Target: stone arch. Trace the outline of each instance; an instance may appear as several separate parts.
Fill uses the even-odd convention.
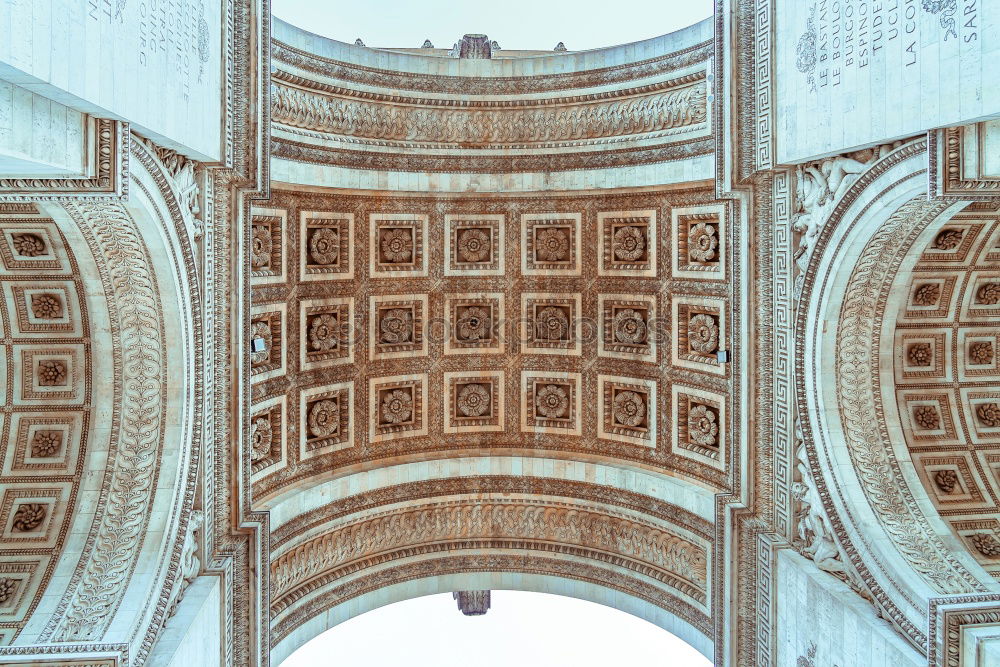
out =
[[[879,342],[891,334],[893,316],[886,318],[886,304],[897,276],[908,272],[914,263],[910,248],[919,247],[965,204],[927,200],[926,141],[918,140],[888,151],[867,165],[831,207],[827,219],[812,229],[811,260],[803,274],[796,323],[796,392],[805,456],[799,459],[804,475],[811,477],[837,543],[846,574],[914,644],[926,652],[928,640],[925,627],[927,603],[937,596],[995,591],[995,584],[971,558],[934,510],[898,434],[898,421],[885,406],[884,371],[892,362],[880,357]]]
[[[715,593],[710,573],[715,562],[709,493],[677,497],[681,482],[666,483],[655,475],[619,470],[603,465],[564,462],[565,476],[551,477],[551,467],[538,460],[519,476],[511,475],[508,461],[495,457],[449,461],[436,467],[412,463],[351,475],[312,487],[309,493],[293,493],[272,507],[271,581],[272,659],[282,660],[301,644],[343,620],[392,602],[441,591],[497,588],[549,592],[588,599],[640,616],[677,635],[711,657],[714,637],[710,611]],[[631,478],[633,492],[581,480],[597,478],[609,483],[614,476]]]
[[[909,248],[892,285],[898,304],[885,313],[879,357],[894,360],[890,368],[885,364],[879,369],[888,431],[899,452],[911,487],[926,491],[926,513],[940,515],[953,535],[994,578],[1000,576],[1000,554],[997,485],[1000,381],[997,365],[997,304],[1000,300],[997,237],[1000,221],[997,202],[975,202],[948,216],[941,216],[919,234]],[[924,494],[915,493],[917,500],[924,501]]]
[[[441,579],[510,582],[532,576],[565,592],[588,585],[597,601],[644,600],[665,625],[720,661],[730,651],[722,505],[736,501],[747,475],[739,394],[746,362],[729,363],[745,325],[740,207],[705,186],[711,177],[712,131],[709,22],[641,44],[616,47],[583,57],[532,56],[530,60],[449,59],[400,52],[387,61],[376,51],[322,39],[276,20],[274,38],[272,192],[250,210],[249,426],[244,458],[251,508],[269,513],[270,645],[283,658],[290,646],[351,610],[374,608],[394,584],[385,573],[396,567],[406,596]],[[699,556],[697,582],[663,554],[682,542]],[[650,107],[649,123],[628,111],[635,102]]]
[[[170,172],[155,149],[132,136],[130,154],[130,198],[126,201],[69,199],[26,204],[64,236],[66,248],[84,268],[77,280],[79,305],[92,315],[80,329],[62,334],[89,352],[90,401],[82,406],[87,414],[80,436],[88,445],[76,451],[76,487],[72,489],[73,510],[64,514],[61,531],[67,538],[37,588],[39,597],[19,635],[4,653],[43,652],[55,655],[102,646],[122,656],[144,659],[183,586],[181,562],[196,492],[196,471],[200,454],[201,332],[196,254],[182,202]]]
[[[585,600],[613,608],[650,622],[679,637],[710,659],[713,655],[712,644],[701,632],[693,629],[671,613],[642,599],[622,591],[579,580],[572,580],[556,576],[515,572],[481,572],[449,573],[443,570],[426,577],[388,586],[357,600],[355,604],[333,607],[298,626],[295,632],[272,648],[271,657],[273,664],[279,664],[301,645],[325,631],[345,621],[383,606],[427,595],[464,590],[513,590],[553,594]]]

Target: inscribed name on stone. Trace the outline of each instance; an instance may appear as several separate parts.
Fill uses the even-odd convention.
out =
[[[932,128],[975,120],[1000,109],[1000,87],[996,83],[996,72],[984,64],[997,62],[1000,55],[1000,4],[981,0],[777,0],[775,16],[775,69],[782,74],[776,77],[777,150],[779,162],[795,162],[895,138],[910,136]]]
[[[127,118],[134,128],[162,144],[203,160],[216,160],[220,157],[221,75],[221,3],[198,0],[2,0],[0,6],[0,77],[97,116]]]

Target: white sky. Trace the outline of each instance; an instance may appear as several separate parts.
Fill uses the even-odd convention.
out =
[[[428,38],[437,48],[449,48],[466,33],[485,33],[506,49],[549,50],[562,40],[569,50],[585,50],[641,40],[672,32],[708,17],[712,13],[713,0],[620,0],[612,2],[589,0],[504,0],[498,1],[422,0],[272,0],[272,11],[276,16],[306,30],[349,43],[360,37],[368,47],[418,48]]]
[[[464,617],[449,595],[435,595],[402,602],[361,615],[330,630],[300,648],[281,667],[310,667],[321,665],[380,667],[499,667],[518,666],[573,667],[669,665],[673,667],[705,667],[711,663],[679,639],[648,622],[607,607],[570,598],[526,592],[493,591],[493,608],[484,617]],[[485,33],[506,49],[549,50],[562,40],[570,50],[585,50],[636,41],[672,32],[710,16],[713,0],[619,0],[615,2],[587,0],[503,0],[499,2],[440,0],[272,0],[272,11],[280,18],[312,32],[352,44],[359,36],[367,46],[417,48],[428,38],[437,48],[449,48],[466,33]]]
[[[675,636],[650,623],[620,611],[586,601],[552,595],[514,591],[492,591],[492,607],[485,616],[467,617],[461,614],[450,594],[432,595],[389,605],[346,621],[307,643],[280,665],[284,667],[595,667],[621,666],[626,667],[710,667],[712,663]]]

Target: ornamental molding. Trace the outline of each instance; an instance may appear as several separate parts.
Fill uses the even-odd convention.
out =
[[[753,139],[754,143],[754,169],[759,170],[773,169],[774,163],[774,116],[773,103],[774,91],[772,82],[774,15],[776,11],[773,0],[755,0],[754,19],[753,81],[755,90],[754,100],[756,121],[753,125],[755,132]]]
[[[0,178],[0,202],[81,201],[125,201],[129,196],[129,167],[130,135],[129,124],[125,122],[86,116],[87,143],[85,149],[89,151],[85,158],[88,169],[87,175],[82,177],[18,178]]]
[[[407,172],[508,173],[612,168],[685,159],[711,153],[707,42],[642,62],[592,70],[521,77],[464,77],[397,72],[328,60],[275,41],[274,54],[277,65],[270,92],[274,129],[271,154],[292,161],[363,169]]]
[[[185,201],[181,199],[169,173],[143,142],[132,142],[134,163],[145,171],[133,173],[135,192],[143,195],[151,207],[141,222],[120,204],[66,205],[67,211],[88,239],[99,266],[111,312],[116,389],[109,468],[99,504],[101,510],[66,593],[44,633],[53,642],[100,638],[107,629],[131,583],[143,544],[160,471],[167,400],[166,360],[172,353],[164,339],[163,306],[151,257],[142,235],[156,227],[177,232],[167,261],[179,275],[195,276],[193,248],[185,231]],[[190,511],[202,438],[196,431],[187,438],[188,448],[181,460],[187,465],[178,472],[180,483],[169,518],[158,568],[148,575],[147,602],[150,615],[130,628],[137,661],[146,657],[190,574],[189,519],[200,515]],[[176,363],[198,367],[202,351],[201,336],[200,290],[196,280],[181,280],[176,299],[194,341],[188,359]],[[187,411],[193,423],[200,421],[201,379],[193,377],[189,388],[194,406]]]
[[[837,330],[836,377],[838,402],[849,451],[859,478],[873,509],[907,563],[939,593],[952,594],[983,590],[982,584],[957,561],[927,522],[908,489],[888,436],[880,393],[878,342],[888,300],[888,293],[900,264],[919,232],[947,208],[947,204],[929,204],[920,197],[905,204],[892,214],[866,245],[854,267],[846,290]]]
[[[136,566],[147,523],[163,444],[166,388],[162,305],[149,252],[130,213],[120,204],[66,204],[66,208],[85,235],[96,258],[107,290],[115,371],[115,410],[112,420],[112,446],[94,531],[88,538],[80,564],[43,635],[47,642],[91,640],[101,637],[121,601],[121,597]]]
[[[176,362],[187,365],[189,382],[184,395],[190,402],[186,407],[193,426],[187,441],[187,466],[179,472],[184,488],[173,498],[171,531],[159,570],[167,572],[162,590],[150,590],[147,598],[155,610],[136,653],[137,662],[147,657],[172,609],[202,565],[200,557],[191,553],[192,549],[199,550],[205,539],[205,512],[194,508],[198,470],[206,439],[199,429],[203,416],[204,404],[211,381],[195,370],[201,368],[206,345],[204,336],[212,331],[211,316],[204,307],[202,286],[198,279],[199,248],[193,243],[201,237],[195,233],[200,227],[191,223],[192,206],[197,206],[197,194],[201,189],[179,174],[200,172],[201,165],[187,160],[169,150],[140,142],[132,142],[132,156],[148,175],[153,188],[163,200],[165,210],[154,204],[152,213],[160,230],[174,230],[176,238],[171,254],[173,271],[178,277],[178,306],[188,319],[192,340],[186,358],[180,359],[166,348],[172,364]],[[135,178],[136,188],[152,203],[154,199],[146,178]],[[211,192],[211,183],[204,181],[206,192]]]
[[[982,590],[982,584],[959,563],[932,531],[905,485],[889,483],[902,478],[883,424],[876,432],[870,426],[880,422],[878,361],[871,348],[885,303],[886,294],[900,261],[916,235],[948,206],[916,198],[897,210],[872,238],[854,265],[837,329],[837,351],[836,386],[848,449],[869,504],[906,563],[935,590],[962,592]],[[808,305],[819,280],[816,259],[823,256],[832,235],[849,208],[862,201],[868,202],[851,224],[855,226],[880,199],[866,192],[885,174],[906,161],[918,164],[927,142],[917,140],[889,152],[861,174],[835,205],[816,236],[811,262],[807,265],[795,318],[795,384],[798,415],[809,413],[809,400],[804,375],[805,364],[815,362],[801,355],[806,346]],[[839,483],[830,488],[821,467],[811,425],[807,419],[801,425],[811,473],[835,538],[883,615],[893,622],[914,645],[925,649],[927,638],[924,630],[909,620],[901,605],[913,605],[907,600],[898,599],[882,587],[848,535],[843,518],[837,513],[832,495]],[[913,171],[889,186],[889,190],[913,177]]]
[[[518,147],[545,142],[571,141],[628,135],[635,139],[647,134],[669,130],[675,131],[703,126],[707,118],[707,89],[702,72],[701,80],[664,82],[662,90],[647,94],[621,94],[604,101],[587,101],[504,104],[496,102],[477,108],[471,104],[444,108],[427,104],[430,100],[405,100],[394,104],[334,96],[276,83],[271,86],[272,118],[277,123],[331,135],[423,144],[433,147],[493,149]]]
[[[708,521],[673,504],[644,495],[610,486],[553,478],[492,475],[479,477],[445,478],[390,486],[351,496],[323,505],[308,513],[297,516],[273,529],[272,548],[276,551],[284,549],[298,538],[326,523],[383,506],[458,494],[518,494],[570,498],[607,505],[634,512],[640,512],[647,516],[676,526],[705,540],[713,540],[714,529]]]
[[[762,277],[759,317],[763,320],[760,335],[770,356],[770,368],[765,368],[765,373],[770,372],[772,383],[766,392],[775,400],[764,402],[770,412],[764,433],[772,439],[772,455],[769,463],[772,468],[772,484],[769,502],[773,509],[773,526],[776,533],[790,541],[793,535],[791,486],[793,481],[797,443],[793,436],[796,419],[794,408],[794,372],[795,355],[793,295],[794,291],[793,232],[791,228],[794,175],[789,169],[774,172],[768,193],[774,225],[758,225],[766,244],[763,250],[764,260],[759,263],[770,274]]]
[[[638,570],[706,606],[708,556],[706,547],[660,527],[628,517],[588,510],[580,506],[554,502],[508,501],[492,499],[480,502],[465,500],[438,503],[422,507],[406,507],[337,527],[291,548],[271,561],[272,610],[276,615],[304,594],[304,584],[310,590],[347,575],[341,568],[390,551],[449,542],[471,548],[476,544],[497,549],[501,543],[532,549],[546,548],[541,544],[562,545],[565,553],[574,553],[590,559],[606,560],[606,554],[623,567]]]
[[[1000,181],[996,177],[984,175],[980,156],[985,150],[983,135],[986,131],[983,122],[977,124],[933,130],[927,133],[929,165],[928,172],[930,196],[941,201],[976,201],[993,202],[1000,201]],[[972,160],[967,159],[967,154],[973,156]]]
[[[1000,606],[997,595],[972,595],[935,598],[930,601],[928,614],[930,620],[929,629],[930,643],[928,649],[928,664],[932,667],[964,667],[963,652],[968,654],[968,650],[963,651],[964,632],[976,626],[1000,626]]]
[[[504,173],[598,169],[683,160],[711,154],[714,149],[714,141],[708,138],[691,139],[654,146],[583,152],[579,154],[561,153],[510,156],[492,155],[401,155],[371,151],[352,150],[315,144],[308,140],[308,133],[302,131],[303,141],[279,136],[274,138],[271,146],[272,156],[297,162],[348,167],[359,169],[410,172]]]
[[[44,667],[49,664],[55,667],[123,667],[130,664],[129,645],[120,643],[88,643],[84,644],[36,646],[13,646],[0,648],[0,667]],[[22,657],[31,659],[31,663],[21,659]],[[4,660],[8,657],[14,657],[10,660]],[[45,660],[39,660],[43,655]]]
[[[328,59],[274,40],[271,53],[279,67],[285,66],[313,74],[328,80],[335,80],[396,91],[404,90],[428,93],[472,95],[520,95],[622,84],[626,82],[666,75],[677,70],[706,61],[711,55],[711,41],[695,44],[672,53],[629,64],[573,72],[516,77],[464,77],[393,71]]]
[[[538,554],[468,554],[450,555],[444,552],[440,555],[389,567],[357,577],[313,595],[289,613],[277,619],[271,630],[271,646],[276,646],[302,624],[333,607],[390,585],[431,577],[444,577],[452,574],[502,572],[549,575],[564,579],[580,581],[615,590],[638,598],[664,609],[708,637],[712,637],[712,625],[710,617],[689,603],[641,577],[624,573],[618,569],[595,563],[583,563],[568,559],[564,556],[546,556]]]
[[[273,73],[271,90],[281,88],[300,92],[311,96],[336,99],[346,102],[368,102],[374,104],[422,107],[429,109],[477,111],[511,111],[550,107],[579,106],[584,104],[647,96],[707,81],[707,70],[687,67],[688,73],[678,74],[674,71],[668,72],[674,76],[649,83],[610,90],[569,93],[556,96],[526,98],[522,95],[497,99],[494,94],[478,96],[459,90],[453,91],[464,95],[460,97],[442,97],[403,95],[394,89],[375,91],[331,84],[280,69]]]

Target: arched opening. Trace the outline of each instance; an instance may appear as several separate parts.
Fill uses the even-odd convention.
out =
[[[271,198],[252,209],[250,475],[253,508],[270,512],[268,604],[272,660],[280,660],[309,639],[363,612],[411,597],[465,590],[516,590],[557,593],[606,605],[645,618],[717,660],[726,652],[728,599],[721,583],[727,557],[721,550],[718,494],[733,492],[741,476],[741,421],[732,399],[744,367],[729,362],[743,323],[738,301],[737,247],[744,242],[734,203],[718,199],[712,187],[711,23],[707,21],[644,42],[583,52],[472,56],[352,45],[274,22]]]
[[[486,33],[506,51],[521,51],[535,55],[543,55],[561,41],[571,51],[594,49],[644,40],[685,28],[712,15],[713,0],[666,4],[653,0],[630,0],[611,11],[606,8],[568,11],[564,3],[539,3],[528,0],[514,0],[504,5],[503,11],[484,9],[483,5],[450,3],[445,0],[433,0],[418,4],[401,0],[373,5],[362,3],[335,3],[336,11],[318,12],[316,0],[277,0],[272,6],[275,17],[324,36],[353,44],[357,38],[370,47],[417,51],[426,39],[432,46],[424,46],[424,54],[452,48],[454,41],[471,32]]]
[[[597,602],[636,615],[672,632],[706,655],[712,655],[712,624],[705,612],[710,602],[708,522],[681,508],[634,492],[607,493],[594,484],[544,478],[464,475],[459,471],[470,467],[457,460],[437,471],[441,478],[393,485],[393,480],[412,476],[420,467],[411,465],[350,477],[315,488],[312,494],[291,496],[271,511],[276,521],[272,541],[271,584],[272,653],[279,660],[307,640],[361,613],[411,597],[462,590],[519,590],[555,593]],[[637,489],[656,493],[657,477],[636,474],[633,483]],[[601,477],[603,471],[575,465],[565,469],[569,476]],[[350,495],[350,488],[367,488],[367,493]]]
[[[311,667],[333,654],[346,664],[393,665],[433,665],[437,667],[457,667],[468,664],[471,655],[479,667],[497,667],[528,662],[559,667],[587,667],[610,664],[639,665],[671,664],[680,667],[706,667],[712,663],[692,646],[654,624],[623,611],[582,599],[551,594],[508,590],[492,590],[487,614],[468,618],[460,612],[452,595],[445,593],[428,595],[390,604],[352,618],[308,641],[280,664],[284,667]]]
[[[1000,380],[996,319],[1000,312],[1000,272],[996,263],[1000,256],[1000,208],[993,202],[974,203],[947,211],[922,230],[909,247],[890,288],[897,295],[898,306],[885,309],[879,347],[880,357],[894,362],[882,366],[880,374],[886,426],[910,488],[925,514],[939,517],[959,542],[950,544],[960,554],[963,546],[994,579],[1000,578],[1000,506],[996,500],[1000,484],[1000,459],[995,452],[1000,435]],[[978,574],[978,568],[971,562],[965,565]]]
[[[831,539],[842,545],[846,577],[857,571],[859,586],[916,647],[927,646],[923,620],[928,600],[936,596],[990,591],[996,587],[936,512],[915,467],[904,432],[918,416],[930,425],[933,400],[916,400],[917,395],[926,397],[928,376],[898,388],[893,378],[915,370],[895,341],[901,337],[918,336],[920,317],[937,313],[936,323],[943,325],[953,301],[944,309],[944,279],[934,280],[931,274],[942,270],[961,243],[939,252],[936,269],[914,270],[943,228],[964,229],[960,221],[948,224],[968,202],[929,201],[926,196],[926,144],[921,139],[890,150],[866,169],[836,203],[815,233],[814,242],[823,255],[805,274],[796,330],[804,352],[798,364],[798,405],[806,456],[801,461],[821,490],[813,502],[822,503],[830,518]],[[910,334],[895,332],[899,303],[915,325]],[[939,294],[931,305],[929,287],[921,297],[928,305],[914,304],[916,288],[933,282]],[[956,279],[973,265],[954,260],[949,276]],[[926,325],[924,339],[910,341],[907,345],[936,340]],[[918,363],[925,362],[922,346],[915,353]],[[935,447],[941,452],[947,441],[939,438]],[[957,400],[962,388],[949,386]],[[937,360],[944,362],[943,344]],[[946,354],[956,354],[954,344]]]
[[[126,202],[44,202],[0,205],[4,276],[14,308],[13,328],[15,367],[24,369],[24,379],[4,387],[5,413],[13,415],[14,435],[5,445],[4,475],[20,477],[20,483],[3,483],[5,537],[17,548],[35,550],[28,558],[7,551],[0,555],[0,568],[16,576],[6,577],[3,639],[21,644],[108,641],[144,655],[184,584],[178,566],[193,502],[201,443],[197,428],[201,383],[195,371],[201,361],[197,340],[201,336],[194,255],[175,196],[156,155],[137,140],[131,144],[130,199]],[[141,612],[124,600],[144,599]]]

